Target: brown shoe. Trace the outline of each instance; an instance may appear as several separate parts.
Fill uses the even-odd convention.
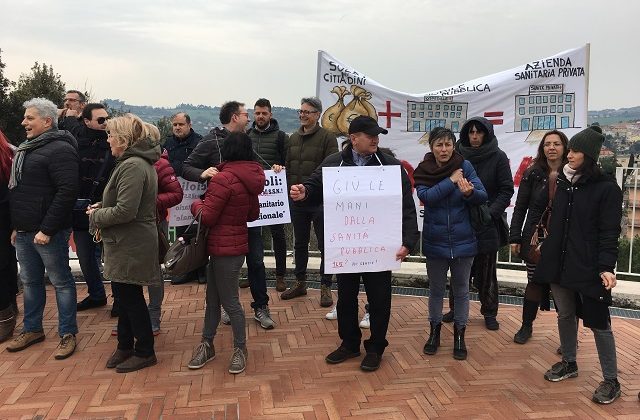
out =
[[[307,294],[306,281],[297,280],[294,285],[294,286],[288,289],[281,294],[281,299],[286,300],[305,295]]]
[[[65,334],[61,339],[59,344],[54,355],[55,359],[60,360],[66,359],[73,354],[76,348],[76,339],[75,335],[71,334]]]
[[[155,354],[147,357],[133,356],[122,362],[116,366],[116,372],[120,373],[124,373],[136,371],[147,367],[155,365],[157,361]]]
[[[16,314],[12,305],[9,306],[9,307],[1,311],[0,312],[0,343],[4,342],[13,336],[14,331],[16,323]]]
[[[117,367],[121,363],[133,356],[133,350],[126,350],[116,349],[116,350],[107,361],[106,366],[107,369],[113,369]]]
[[[333,306],[333,302],[331,290],[330,286],[325,285],[321,285],[321,289],[320,306],[323,307],[328,307]]]
[[[240,278],[239,283],[239,287],[242,288],[246,288],[250,287],[249,279],[247,278]]]
[[[9,343],[6,348],[8,352],[17,352],[22,350],[34,344],[44,341],[45,337],[45,333],[41,331],[39,332],[23,332]]]
[[[276,276],[276,291],[280,292],[284,292],[286,289],[287,288],[286,285],[284,278],[284,276]]]

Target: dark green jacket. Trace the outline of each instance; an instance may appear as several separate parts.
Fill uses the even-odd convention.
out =
[[[101,230],[104,258],[104,278],[111,281],[137,285],[157,284],[161,281],[160,268],[158,261],[158,235],[156,225],[157,176],[153,165],[161,156],[161,147],[149,140],[143,140],[128,149],[117,159],[117,163],[105,188],[100,208],[93,212],[90,219],[91,223]]]
[[[256,161],[262,165],[264,169],[270,169],[274,164],[285,165],[286,146],[288,142],[288,135],[279,129],[279,125],[276,119],[271,119],[270,124],[263,132],[256,127],[255,122],[247,132],[252,141]]]
[[[287,181],[289,186],[303,183],[323,161],[327,157],[334,153],[338,152],[338,147],[336,137],[318,124],[315,128],[305,134],[301,127],[294,133],[290,136],[287,149],[285,165],[287,176]]]

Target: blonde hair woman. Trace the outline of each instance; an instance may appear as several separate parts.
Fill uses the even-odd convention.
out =
[[[108,140],[113,155],[116,159],[116,166],[104,191],[102,202],[91,206],[88,211],[92,227],[98,230],[103,242],[104,262],[104,278],[111,281],[113,291],[119,300],[118,347],[107,362],[107,368],[114,368],[120,373],[135,371],[157,363],[154,348],[154,341],[149,314],[142,287],[161,282],[160,268],[158,262],[158,242],[156,224],[157,177],[153,164],[159,159],[161,148],[149,135],[149,130],[140,118],[131,113],[111,119],[107,124]]]

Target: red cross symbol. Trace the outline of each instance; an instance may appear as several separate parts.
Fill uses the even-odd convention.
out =
[[[391,118],[394,117],[401,117],[401,113],[397,112],[391,112],[391,101],[386,101],[386,111],[384,112],[379,112],[379,116],[385,116],[387,121],[386,122],[386,128],[391,128]]]

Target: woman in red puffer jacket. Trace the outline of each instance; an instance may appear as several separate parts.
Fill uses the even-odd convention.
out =
[[[209,181],[204,200],[193,202],[191,212],[195,215],[202,210],[202,224],[209,227],[207,242],[208,253],[211,257],[208,268],[205,317],[201,343],[195,348],[192,359],[187,366],[192,369],[198,369],[215,357],[213,341],[221,315],[220,304],[230,317],[233,334],[234,348],[228,371],[234,375],[245,370],[247,356],[244,313],[239,301],[238,289],[239,273],[245,257],[248,252],[248,237],[247,222],[256,220],[259,215],[258,195],[263,191],[265,180],[264,172],[261,165],[253,160],[252,142],[248,135],[242,132],[230,134],[224,141],[222,148],[222,156],[224,160],[217,168],[219,172]]]
[[[154,165],[158,179],[158,194],[156,200],[157,221],[166,236],[168,228],[168,209],[177,205],[182,201],[183,195],[183,190],[168,159],[168,154],[165,149],[160,158]],[[152,329],[154,335],[158,335],[160,331],[161,305],[164,295],[164,280],[158,285],[151,285],[148,287],[149,297],[149,303],[148,308],[151,320]]]

